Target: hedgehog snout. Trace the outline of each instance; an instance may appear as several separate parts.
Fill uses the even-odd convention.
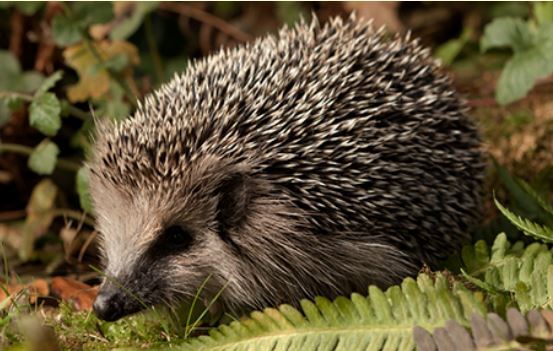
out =
[[[95,300],[93,307],[94,312],[98,318],[107,321],[115,321],[127,315],[137,312],[141,309],[139,303],[134,303],[133,298],[126,295],[128,294],[112,284],[105,284],[101,289]]]

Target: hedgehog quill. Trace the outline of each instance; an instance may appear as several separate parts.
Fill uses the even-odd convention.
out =
[[[91,172],[91,187],[107,277],[93,306],[98,317],[112,321],[155,304],[170,303],[193,297],[201,283],[210,275],[205,291],[213,296],[225,287],[219,299],[223,306],[235,311],[278,305],[320,295],[328,297],[366,291],[369,284],[386,287],[418,272],[424,262],[432,266],[461,245],[478,216],[484,163],[477,131],[467,115],[467,108],[425,48],[408,37],[386,38],[382,31],[352,17],[345,20],[337,18],[323,25],[314,20],[236,48],[225,50],[197,62],[146,98],[132,117],[120,123],[99,125],[94,155],[89,165]]]

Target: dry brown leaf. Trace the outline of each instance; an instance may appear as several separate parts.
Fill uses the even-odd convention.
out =
[[[61,299],[72,303],[76,310],[91,310],[95,298],[98,292],[98,287],[92,287],[86,284],[70,278],[62,277],[56,277],[52,279],[51,288],[52,293]]]
[[[107,70],[99,65],[98,60],[94,55],[87,47],[85,43],[79,43],[64,50],[63,55],[67,65],[76,70],[79,76],[79,82],[69,87],[68,92],[68,99],[72,102],[80,102],[88,100],[89,98],[97,100],[109,92],[110,77]],[[139,63],[139,58],[138,49],[131,43],[124,41],[109,41],[105,40],[92,44],[103,60],[107,60],[121,54],[126,55],[128,62],[124,72],[126,78],[132,77],[132,67]]]
[[[2,283],[2,289],[0,289],[0,305],[5,303],[4,307],[10,306],[11,302],[3,302],[8,298],[11,300],[16,299],[19,301],[23,300],[27,302],[32,304],[36,303],[38,298],[48,296],[49,292],[48,283],[43,279],[36,279],[30,283],[25,285],[14,282],[8,284]]]

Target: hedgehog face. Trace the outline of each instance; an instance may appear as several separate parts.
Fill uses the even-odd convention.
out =
[[[225,165],[216,159],[205,158],[197,165],[188,167],[188,176],[177,179],[166,179],[134,187],[110,181],[96,168],[92,167],[91,188],[97,216],[97,224],[101,234],[101,246],[104,258],[106,278],[94,305],[94,310],[99,317],[106,320],[114,320],[143,309],[148,306],[175,302],[184,298],[194,297],[200,284],[212,274],[205,289],[206,297],[219,291],[228,279],[224,272],[233,270],[233,250],[227,240],[228,231],[237,226],[248,198],[243,171]]]

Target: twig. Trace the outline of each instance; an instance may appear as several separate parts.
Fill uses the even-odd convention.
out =
[[[190,6],[186,4],[170,2],[162,2],[159,6],[160,9],[177,13],[204,23],[211,26],[240,41],[244,42],[252,40],[253,36],[245,32],[221,19],[209,13],[197,8]]]
[[[5,91],[0,91],[0,98],[18,98],[23,100],[27,102],[31,102],[33,100],[33,96],[27,94],[15,92]]]
[[[69,114],[74,116],[84,121],[91,119],[91,114],[88,113],[70,104],[68,104],[67,107]]]
[[[17,144],[7,143],[0,143],[0,153],[5,151],[10,152],[21,154],[26,156],[30,156],[34,150],[32,147]],[[81,167],[79,163],[67,160],[62,159],[58,159],[55,166],[65,170],[77,172]]]
[[[14,211],[9,211],[1,212],[0,215],[0,222],[15,220],[22,218],[26,216],[26,210],[12,210]]]
[[[468,100],[468,105],[471,107],[492,107],[497,106],[497,101],[493,98],[479,98],[477,99],[472,99]]]
[[[157,83],[160,83],[163,79],[164,73],[163,66],[159,52],[156,43],[153,32],[151,20],[151,16],[148,14],[145,19],[145,30],[147,42],[151,56],[152,56]]]
[[[22,51],[22,45],[24,34],[24,29],[23,16],[20,11],[15,8],[10,18],[10,31],[11,33],[9,43],[9,49],[11,53],[13,53],[15,57],[20,58]]]
[[[78,262],[82,263],[83,257],[91,243],[92,243],[97,236],[98,232],[97,231],[93,231],[86,239],[82,246],[81,247],[78,257]]]
[[[85,213],[76,210],[64,208],[57,208],[47,211],[47,213],[55,217],[59,217],[70,218],[80,221],[84,222],[86,224],[91,227],[95,226],[94,220],[86,215]]]

